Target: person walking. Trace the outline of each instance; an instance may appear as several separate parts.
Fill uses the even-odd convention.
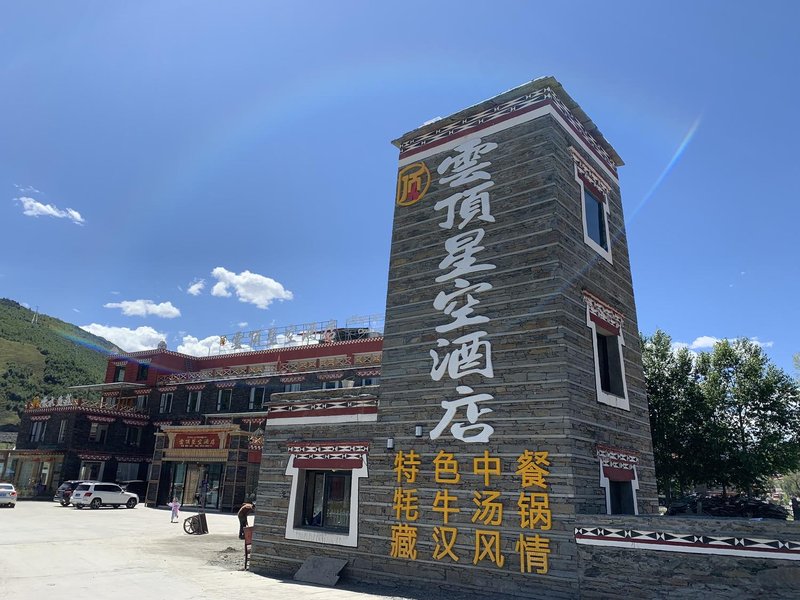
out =
[[[179,518],[179,509],[181,505],[177,497],[178,496],[173,496],[172,502],[168,503],[168,505],[171,509],[171,523],[177,522]]]
[[[245,502],[240,508],[237,514],[239,521],[240,525],[239,534],[239,539],[244,539],[244,528],[248,526],[248,516],[255,513],[255,502]]]

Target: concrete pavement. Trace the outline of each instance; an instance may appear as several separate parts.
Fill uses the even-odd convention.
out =
[[[120,597],[173,600],[216,600],[227,597],[239,600],[251,600],[278,597],[282,600],[380,600],[394,597],[363,593],[337,588],[325,588],[268,578],[243,571],[243,544],[238,538],[238,521],[235,515],[208,514],[209,534],[200,536],[184,534],[182,520],[193,513],[181,512],[180,523],[170,523],[170,511],[147,508],[141,505],[132,510],[108,508],[79,510],[49,502],[20,501],[15,509],[0,508],[0,596],[22,600],[35,600],[51,597],[89,598]]]

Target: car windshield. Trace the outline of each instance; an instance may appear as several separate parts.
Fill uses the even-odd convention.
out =
[[[80,491],[87,490],[91,487],[90,486],[89,484],[82,484],[77,486],[76,491]]]
[[[13,489],[13,485],[9,484],[0,484],[0,489],[6,490],[10,490]]]

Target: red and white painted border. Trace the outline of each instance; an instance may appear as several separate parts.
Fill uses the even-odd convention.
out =
[[[800,538],[793,540],[782,540],[755,538],[744,536],[718,536],[698,535],[665,531],[638,531],[640,530],[596,527],[597,528],[575,528],[575,539],[578,544],[619,547],[628,549],[723,555],[770,559],[800,560]]]

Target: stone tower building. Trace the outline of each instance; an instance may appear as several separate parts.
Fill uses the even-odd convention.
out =
[[[347,559],[345,575],[356,580],[408,583],[419,589],[484,590],[495,596],[575,597],[578,593],[574,528],[577,514],[652,514],[657,508],[651,441],[629,260],[617,172],[621,159],[582,110],[554,78],[541,78],[406,134],[395,142],[400,150],[380,383],[377,412],[309,421],[267,423],[261,470],[254,567],[267,574],[291,574],[309,555]],[[306,398],[285,393],[286,403]]]

